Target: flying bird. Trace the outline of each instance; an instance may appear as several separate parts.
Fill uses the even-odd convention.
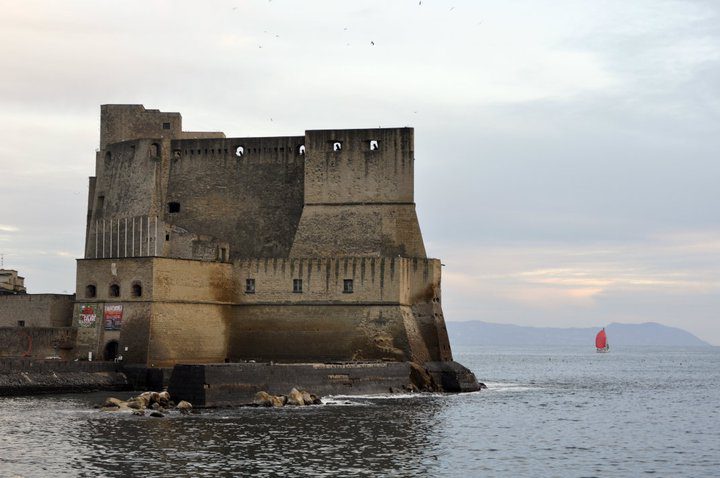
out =
[[[370,44],[374,46],[375,45],[374,41],[369,42],[372,43]]]

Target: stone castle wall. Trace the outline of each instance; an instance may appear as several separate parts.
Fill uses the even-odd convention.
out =
[[[76,298],[72,295],[50,294],[21,294],[17,295],[0,295],[0,327],[16,327],[21,320],[25,327],[70,327],[73,314],[73,303]]]
[[[414,141],[412,128],[306,131],[304,135],[267,138],[225,138],[224,134],[182,132],[181,116],[132,105],[104,105],[101,111],[101,147],[96,156],[96,177],[91,178],[85,259],[78,261],[76,318],[78,354],[102,354],[107,344],[118,340],[125,362],[164,367],[180,362],[202,363],[250,360],[286,361],[409,360],[420,362],[451,359],[440,302],[441,262],[427,258],[414,204]],[[103,312],[122,308],[122,327],[117,331],[104,326]],[[81,326],[82,310],[97,312],[94,327]]]

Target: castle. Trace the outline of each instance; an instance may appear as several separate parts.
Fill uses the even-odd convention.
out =
[[[305,135],[284,137],[228,138],[221,132],[183,132],[181,114],[146,109],[140,105],[102,105],[100,147],[96,154],[96,175],[89,180],[85,257],[77,261],[77,286],[72,325],[78,330],[74,354],[82,357],[89,352],[109,360],[121,354],[124,362],[151,367],[168,367],[178,363],[375,361],[450,362],[452,358],[440,302],[441,261],[427,258],[414,204],[414,140],[412,128],[305,131]]]

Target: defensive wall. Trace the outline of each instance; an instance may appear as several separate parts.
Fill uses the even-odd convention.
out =
[[[447,337],[440,305],[440,263],[432,259],[358,257],[330,258],[266,258],[225,263],[148,257],[129,259],[87,259],[78,261],[78,301],[75,312],[80,356],[92,351],[96,356],[103,354],[102,347],[110,341],[118,341],[125,361],[131,363],[145,363],[149,366],[169,366],[184,360],[201,363],[248,360],[307,361],[309,356],[324,360],[415,360],[421,363],[433,359],[452,359],[447,341],[436,337]],[[122,306],[122,325],[120,330],[107,330],[102,316],[106,305]],[[94,306],[96,318],[92,326],[83,326],[80,316],[83,307]],[[351,292],[346,289],[347,281],[353,282]]]

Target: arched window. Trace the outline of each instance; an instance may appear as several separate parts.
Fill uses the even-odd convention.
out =
[[[120,286],[117,284],[111,284],[109,288],[109,296],[112,297],[119,297],[120,295]]]
[[[244,147],[242,146],[237,146],[235,151],[235,155],[238,157],[242,157],[244,154]]]
[[[155,158],[159,157],[160,155],[160,145],[157,143],[152,143],[150,146],[150,157]]]
[[[142,297],[142,287],[141,283],[137,282],[136,282],[132,284],[132,286],[131,293],[132,297]]]
[[[369,149],[372,151],[374,151],[379,149],[379,144],[377,140],[370,140],[369,143]]]
[[[305,145],[303,144],[304,145],[300,145],[298,149],[298,154],[301,155],[305,155],[306,149]]]
[[[85,297],[88,298],[95,298],[96,296],[96,286],[92,284],[90,284],[86,286],[85,291]]]
[[[333,143],[333,151],[338,152],[342,150],[342,143],[337,141]]]

